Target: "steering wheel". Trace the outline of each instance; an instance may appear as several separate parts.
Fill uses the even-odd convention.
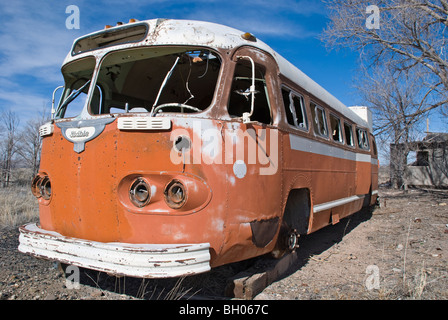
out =
[[[177,103],[166,103],[156,107],[153,112],[153,116],[154,115],[161,109],[167,107],[172,107],[185,108],[198,112],[202,111],[201,109],[191,106],[185,104]]]

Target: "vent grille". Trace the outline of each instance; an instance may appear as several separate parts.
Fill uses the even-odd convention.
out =
[[[53,133],[53,125],[48,123],[43,125],[39,128],[39,133],[41,137],[45,136],[50,135]]]
[[[123,130],[169,130],[171,127],[171,122],[169,118],[142,117],[122,117],[118,119],[118,129]]]

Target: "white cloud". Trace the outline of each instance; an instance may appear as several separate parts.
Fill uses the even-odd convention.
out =
[[[52,88],[61,83],[60,68],[65,57],[70,48],[76,33],[65,28],[65,20],[67,16],[65,12],[65,6],[54,2],[35,2],[21,1],[0,2],[0,20],[2,24],[0,31],[0,109],[12,109],[23,117],[33,116],[36,110],[41,110],[44,104],[50,104]]]
[[[33,117],[45,108],[48,112],[50,108],[50,103],[51,98],[39,95],[33,94],[28,93],[20,91],[9,91],[0,89],[0,100],[5,101],[2,104],[2,108],[0,108],[0,112],[4,110],[9,109],[14,112],[18,115],[22,124],[26,123],[28,119]]]
[[[61,64],[70,47],[72,40],[69,36],[69,30],[65,29],[65,12],[61,10],[59,18],[52,7],[44,6],[38,8],[29,1],[25,6],[23,2],[18,1],[9,6],[3,5],[6,8],[0,16],[2,21],[2,28],[0,31],[0,42],[2,46],[0,54],[0,68],[2,77],[6,77],[19,74],[27,74],[40,79],[40,73],[45,69],[57,69]],[[54,76],[51,76],[49,81],[55,81]],[[41,81],[47,81],[47,78],[42,78]],[[47,77],[50,72],[46,72]]]

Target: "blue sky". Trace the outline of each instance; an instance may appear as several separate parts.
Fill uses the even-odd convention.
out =
[[[104,28],[106,24],[115,25],[117,21],[127,22],[131,18],[142,20],[157,18],[192,19],[219,23],[252,33],[265,42],[347,105],[358,105],[360,102],[352,87],[352,80],[357,68],[357,54],[348,50],[328,51],[318,37],[327,23],[325,4],[317,0],[249,0],[245,1],[229,0],[224,1],[210,0],[155,0],[141,1],[137,0],[57,1],[41,1],[15,0],[0,2],[0,20],[2,24],[0,31],[0,110],[9,108],[17,112],[22,118],[22,124],[44,108],[50,109],[52,90],[63,82],[60,73],[61,65],[75,38]],[[68,5],[76,5],[80,12],[80,26],[79,30],[66,28],[66,19],[71,15],[65,12]],[[434,118],[429,126],[439,126]]]

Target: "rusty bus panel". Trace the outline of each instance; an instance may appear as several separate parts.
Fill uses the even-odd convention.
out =
[[[43,258],[115,274],[148,278],[171,277],[207,272],[211,268],[269,253],[279,257],[297,248],[299,236],[311,233],[356,212],[364,205],[374,204],[378,195],[378,161],[369,123],[344,105],[256,37],[238,30],[206,22],[156,19],[136,22],[99,31],[76,40],[62,67],[65,84],[60,103],[52,109],[52,120],[40,129],[43,139],[40,169],[32,184],[32,192],[39,200],[40,222],[20,227],[19,251]],[[319,116],[312,116],[319,105]]]

